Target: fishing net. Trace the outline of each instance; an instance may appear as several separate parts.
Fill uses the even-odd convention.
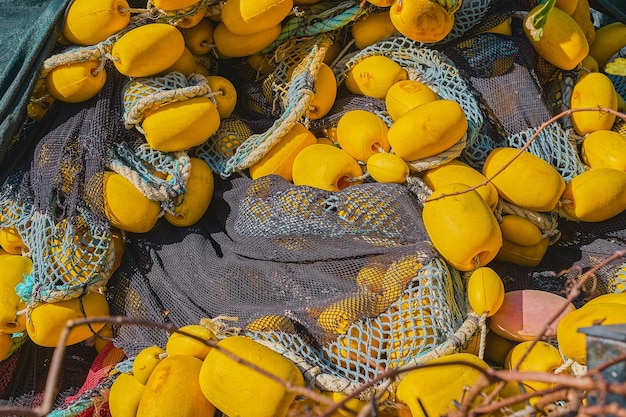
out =
[[[396,367],[440,345],[458,329],[465,319],[466,310],[460,275],[435,256],[427,241],[416,200],[404,186],[364,184],[333,193],[307,187],[296,187],[275,175],[253,181],[241,177],[229,182],[222,196],[215,197],[209,212],[196,228],[184,230],[159,223],[155,231],[141,236],[130,257],[142,260],[141,264],[124,263],[112,284],[113,304],[119,314],[145,320],[158,320],[177,324],[197,322],[197,317],[237,317],[232,326],[243,328],[260,317],[268,321],[249,333],[256,338],[273,342],[320,370],[331,381],[341,381],[343,387],[366,381],[385,367]],[[133,326],[123,326],[115,342],[131,355],[149,344],[163,345],[168,335],[161,331]],[[270,316],[284,317],[281,327],[272,326]],[[361,352],[360,345],[379,346],[375,352]],[[422,330],[416,331],[412,326],[418,322]],[[182,253],[195,255],[183,258]]]
[[[498,3],[490,0],[472,0],[468,1],[463,1],[460,7],[454,14],[454,24],[451,31],[440,43],[445,43],[463,37],[472,32],[484,19],[484,18],[490,10],[493,3]]]
[[[428,86],[441,98],[455,101],[460,104],[467,118],[469,127],[466,134],[454,145],[440,154],[421,160],[409,161],[408,164],[412,171],[419,172],[443,164],[460,155],[464,148],[470,145],[477,137],[483,123],[483,117],[473,95],[456,67],[447,56],[436,50],[421,45],[402,36],[393,36],[353,53],[342,57],[333,67],[339,84],[343,83],[348,72],[359,62],[368,57],[375,56],[386,56],[399,64],[407,71],[408,79],[419,81]],[[385,109],[384,100],[373,99],[348,94],[339,98],[342,107],[336,106],[337,111],[331,110],[330,115],[312,124],[317,128],[323,128],[327,129],[335,127],[340,117],[348,111],[359,108],[364,109],[371,109],[391,126],[391,120]]]
[[[556,168],[566,182],[587,169],[579,157],[579,145],[583,139],[573,131],[568,116],[546,124],[556,114],[568,107],[572,87],[581,75],[579,69],[564,71],[549,64],[536,54],[523,33],[520,20],[526,10],[520,3],[504,1],[493,7],[491,14],[484,19],[483,30],[491,27],[505,15],[512,20],[513,36],[488,33],[478,33],[448,44],[444,51],[460,70],[475,96],[485,118],[483,128],[475,141],[464,149],[461,159],[480,169],[490,151],[497,147],[506,146],[520,149],[526,146],[527,151],[542,158]],[[564,218],[558,210],[542,213],[525,210],[500,200],[496,215],[518,214],[537,224],[545,236],[551,236],[551,244],[539,265],[533,268],[496,261],[489,264],[504,276],[507,290],[530,288],[547,290],[563,295],[581,273],[597,265],[600,260],[624,246],[624,214],[600,223],[586,223]],[[577,300],[578,305],[588,298],[617,289],[619,263],[615,262],[599,270],[591,288]],[[623,122],[617,121],[613,129],[618,130]],[[620,85],[622,78],[615,80],[616,90]]]
[[[476,141],[468,145],[464,151],[463,157],[479,169],[490,151],[499,146],[506,146],[520,148],[527,144],[535,132],[555,114],[551,99],[552,84],[542,80],[537,73],[539,59],[522,31],[520,19],[514,18],[516,11],[514,3],[509,3],[508,11],[502,3],[497,13],[511,16],[514,32],[513,37],[490,33],[482,33],[469,37],[446,48],[445,52],[455,63],[470,86],[485,117],[485,124]],[[555,166],[566,182],[584,170],[576,149],[576,137],[567,127],[555,122],[542,129],[538,136],[527,150]],[[566,92],[571,85],[563,81],[558,90]],[[552,67],[552,73],[564,73]],[[569,103],[568,98],[560,100]]]
[[[215,137],[201,145],[196,154],[206,160],[214,171],[225,177],[244,170],[260,160],[291,128],[305,116],[313,99],[313,87],[316,75],[328,48],[332,42],[330,35],[324,35],[291,41],[284,45],[275,53],[277,62],[276,69],[262,81],[261,91],[249,92],[256,114],[264,117],[270,126],[262,132],[245,137],[223,125],[222,130],[218,131]]]
[[[311,387],[347,394],[387,370],[405,367],[463,350],[472,338],[485,329],[485,320],[469,310],[465,292],[465,274],[450,267],[430,243],[420,215],[429,190],[420,182],[420,173],[458,158],[479,169],[491,150],[499,146],[524,147],[553,165],[567,182],[585,169],[578,157],[576,138],[566,117],[543,127],[544,123],[566,106],[579,71],[560,71],[537,57],[521,30],[521,18],[531,6],[520,2],[463,1],[450,36],[437,45],[423,45],[396,34],[358,51],[350,42],[349,25],[371,10],[349,1],[298,9],[285,20],[279,39],[261,52],[274,66],[266,75],[251,67],[245,58],[217,59],[212,52],[201,58],[211,73],[225,76],[237,86],[238,106],[207,141],[187,151],[160,152],[147,145],[140,121],[156,107],[198,96],[215,98],[203,77],[171,73],[160,77],[128,78],[116,72],[107,51],[118,34],[97,46],[61,49],[44,63],[42,75],[55,66],[86,59],[98,59],[108,78],[99,95],[81,104],[55,103],[41,120],[24,127],[9,170],[2,173],[0,227],[15,227],[27,245],[34,269],[17,289],[28,305],[25,315],[40,303],[76,298],[91,290],[105,293],[112,313],[140,322],[181,326],[198,322],[215,329],[218,335],[242,333],[284,355],[300,367]],[[343,84],[348,71],[361,60],[374,55],[387,56],[407,70],[408,78],[429,85],[439,97],[459,102],[469,121],[467,133],[449,150],[424,160],[409,161],[410,177],[405,185],[377,183],[370,179],[336,192],[294,185],[275,175],[251,180],[246,170],[268,153],[295,123],[302,123],[319,137],[329,135],[343,114],[352,109],[367,109],[392,124],[383,100],[349,93]],[[564,219],[555,212],[531,212],[500,201],[495,215],[520,214],[535,223],[552,241],[542,262],[533,268],[495,261],[489,264],[502,276],[506,290],[536,288],[563,295],[581,274],[624,245],[625,213],[604,222],[589,224]],[[115,327],[113,340],[98,355],[92,346],[97,337],[67,348],[54,416],[107,415],[106,394],[117,374],[128,371],[134,357],[146,346],[164,346],[170,333],[150,325],[124,324]],[[53,349],[39,347],[16,335],[14,350],[0,365],[0,404],[30,406],[40,403]],[[106,219],[102,177],[107,170],[120,174],[162,209],[155,227],[145,233],[125,233],[112,227]],[[215,187],[210,207],[196,225],[177,227],[162,218],[185,193],[192,156],[206,161],[214,172]],[[327,63],[335,73],[339,87],[336,103],[326,117],[314,120],[308,117],[320,64]],[[624,262],[617,261],[601,269],[576,304],[600,293],[625,291]],[[202,1],[188,9],[165,14],[148,6],[134,11],[139,25],[143,19],[178,24],[204,7],[220,9],[218,2]],[[383,379],[362,394],[363,400],[394,387]],[[485,32],[510,18],[514,36]],[[122,257],[114,244],[116,238],[126,243]]]
[[[2,370],[2,375],[11,378],[0,383],[0,406],[22,407],[26,408],[38,406],[42,404],[46,386],[46,379],[51,366],[54,349],[39,346],[28,340],[8,359],[0,363]],[[88,374],[89,369],[96,356],[96,352],[92,347],[84,345],[75,345],[69,347],[62,360],[61,369],[56,388],[58,393],[54,402],[54,408],[61,408],[66,397],[77,394]]]

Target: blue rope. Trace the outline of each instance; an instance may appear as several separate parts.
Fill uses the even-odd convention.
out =
[[[327,18],[319,18],[322,13],[308,16],[296,16],[288,20],[284,25],[277,39],[271,44],[260,52],[262,55],[273,51],[284,42],[291,37],[304,37],[317,35],[342,28],[362,15],[368,13],[365,9],[357,5],[350,7],[337,15]],[[325,11],[328,12],[345,7],[341,5]]]

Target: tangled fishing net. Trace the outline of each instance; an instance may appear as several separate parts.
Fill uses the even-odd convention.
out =
[[[450,36],[436,45],[424,45],[397,34],[358,51],[347,39],[351,23],[367,11],[354,2],[322,4],[287,19],[277,40],[263,51],[276,66],[268,75],[257,73],[244,59],[204,57],[214,65],[208,70],[233,80],[239,97],[236,109],[207,141],[186,151],[162,152],[147,146],[140,121],[159,106],[196,97],[215,97],[203,76],[174,73],[146,79],[121,76],[106,58],[111,39],[95,47],[60,50],[44,65],[43,73],[68,60],[101,59],[108,76],[102,91],[82,104],[55,103],[42,120],[24,127],[0,189],[0,228],[15,227],[27,246],[34,268],[17,290],[27,306],[20,314],[28,314],[38,305],[76,298],[92,290],[106,294],[111,314],[145,322],[182,326],[206,320],[222,334],[242,333],[281,353],[299,366],[311,387],[347,394],[390,369],[399,369],[462,350],[484,329],[485,321],[469,309],[463,273],[449,266],[431,244],[420,214],[429,191],[419,179],[421,172],[458,158],[479,170],[492,149],[503,146],[527,149],[556,168],[566,182],[586,170],[577,153],[579,141],[566,118],[541,126],[565,107],[579,71],[561,71],[539,60],[523,33],[520,20],[529,7],[518,2],[463,1]],[[439,97],[459,102],[468,120],[468,131],[449,151],[408,164],[411,171],[407,184],[378,183],[369,179],[336,192],[295,185],[276,175],[251,180],[245,171],[267,154],[297,122],[320,134],[333,129],[343,114],[352,109],[367,109],[392,124],[383,100],[351,94],[342,84],[350,68],[372,54],[390,58],[407,70],[408,78],[429,85]],[[533,268],[494,261],[492,265],[503,278],[507,290],[537,288],[562,295],[581,272],[594,267],[607,255],[624,248],[626,221],[624,213],[601,223],[586,224],[565,219],[556,212],[539,213],[500,203],[498,215],[518,214],[534,222],[552,241],[542,263]],[[131,359],[147,346],[164,346],[170,334],[157,327],[124,324],[115,327],[111,343],[98,354],[86,343],[68,347],[55,409],[59,416],[92,415],[113,381],[112,372],[126,372]],[[43,391],[42,377],[50,363],[52,349],[36,346],[21,332],[9,357],[1,363],[0,404],[31,407],[40,403]],[[125,233],[111,226],[106,216],[103,175],[106,170],[120,174],[162,209],[157,223],[148,233]],[[162,218],[185,193],[191,158],[203,159],[216,174],[212,204],[198,223],[178,228]],[[317,72],[337,43],[339,52],[329,63],[339,83],[338,97],[329,114],[319,119],[308,118]],[[619,261],[597,271],[594,287],[576,303],[599,293],[624,291]],[[389,380],[380,380],[362,395],[366,399],[390,389]],[[484,32],[511,18],[513,36]],[[174,24],[197,10],[190,10],[160,18]],[[113,242],[125,246],[121,260]],[[623,96],[623,76],[614,83]],[[198,7],[212,6],[214,2],[198,2]],[[17,369],[30,369],[17,377]]]

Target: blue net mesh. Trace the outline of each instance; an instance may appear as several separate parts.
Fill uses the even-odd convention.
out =
[[[206,77],[199,74],[192,74],[188,77],[179,72],[175,71],[162,76],[128,79],[123,90],[124,120],[127,127],[136,127],[140,130],[140,125],[146,114],[166,104],[202,96],[210,96],[211,91]]]
[[[163,202],[164,206],[173,201],[173,199],[185,192],[185,184],[190,172],[189,155],[185,152],[176,152],[168,153],[155,150],[145,143],[140,143],[132,147],[127,143],[118,143],[110,148],[108,154],[108,167],[128,179],[140,191],[151,200]]]
[[[25,172],[18,171],[9,175],[2,187],[0,193],[0,207],[2,208],[0,214],[0,228],[14,227],[20,235],[25,235],[29,229],[29,225],[33,212],[33,199],[32,192],[26,188],[21,187]]]
[[[275,96],[277,100],[284,98],[284,102],[280,103],[283,110],[280,116],[273,123],[271,128],[259,134],[254,134],[236,148],[234,155],[225,162],[225,169],[219,173],[226,177],[236,172],[244,170],[262,158],[296,122],[300,121],[307,113],[314,94],[313,89],[316,74],[330,44],[330,39],[324,35],[310,39],[305,39],[292,45],[287,45],[286,49],[291,53],[287,53],[284,65],[277,65],[274,87],[282,86],[285,95],[279,93]],[[294,70],[290,80],[286,74],[289,69]],[[302,61],[294,61],[294,57],[302,57]],[[295,69],[293,65],[297,62],[299,63]]]
[[[492,4],[492,0],[463,0],[460,7],[454,14],[454,24],[451,31],[440,43],[445,43],[457,39],[465,35],[481,23],[481,22],[489,10]]]
[[[261,55],[273,52],[286,41],[301,38],[311,37],[327,33],[336,31],[348,25],[366,13],[366,9],[352,1],[342,1],[335,4],[324,2],[318,3],[305,8],[299,9],[283,23],[281,32],[276,40],[267,47],[260,51]]]
[[[606,74],[611,80],[618,94],[619,94],[623,97],[621,98],[626,97],[626,75]],[[622,59],[626,59],[626,47],[623,47],[619,52],[609,59],[608,63],[613,62],[619,58]]]
[[[347,72],[359,62],[369,56],[378,55],[390,58],[402,66],[408,73],[408,78],[422,82],[432,88],[439,97],[457,102],[464,111],[468,122],[467,134],[461,140],[457,155],[442,154],[434,157],[426,164],[421,165],[418,161],[412,161],[408,164],[417,171],[443,163],[458,155],[463,148],[470,146],[476,138],[483,124],[483,117],[477,102],[469,89],[465,80],[452,61],[445,54],[421,45],[402,36],[394,36],[376,43],[343,58],[334,67],[338,82],[342,83],[345,79]],[[390,120],[386,110],[375,112],[385,119]]]
[[[553,123],[546,128],[542,129],[527,149],[531,153],[540,157],[557,169],[565,181],[568,182],[576,176],[584,171],[584,166],[579,157],[577,150],[576,139],[572,134],[568,134],[558,123]],[[526,131],[507,137],[507,146],[514,147],[519,149],[528,143],[531,137],[536,133],[538,129],[531,129]]]
[[[48,213],[36,212],[31,217],[28,233],[21,237],[29,247],[33,268],[31,272],[18,287],[17,293],[31,306],[44,302],[53,302],[76,297],[91,289],[103,288],[107,283],[115,256],[112,247],[112,238],[108,224],[95,218],[88,213],[56,222]]]

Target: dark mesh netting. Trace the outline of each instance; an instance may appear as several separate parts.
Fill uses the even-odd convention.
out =
[[[581,138],[574,135],[567,117],[551,124],[534,137],[540,126],[566,106],[579,70],[561,71],[538,57],[522,31],[521,20],[536,1],[465,0],[459,10],[453,32],[443,42],[426,46],[397,34],[359,50],[351,43],[350,26],[365,10],[358,3],[341,2],[288,16],[294,31],[261,52],[276,66],[268,75],[254,70],[246,58],[219,58],[212,52],[198,59],[210,73],[227,77],[237,89],[236,109],[204,143],[182,151],[162,152],[150,147],[142,130],[143,117],[170,100],[215,96],[203,75],[173,72],[152,77],[126,77],[117,72],[107,56],[100,57],[108,75],[105,86],[95,98],[79,104],[55,103],[42,120],[25,126],[0,175],[0,227],[15,227],[28,247],[23,254],[33,259],[33,269],[15,289],[27,306],[15,314],[29,315],[39,304],[76,299],[92,291],[105,295],[111,314],[143,322],[113,325],[111,341],[99,355],[94,349],[95,336],[67,348],[55,403],[60,415],[109,415],[88,409],[103,401],[115,375],[126,372],[139,351],[153,345],[164,347],[171,333],[145,324],[206,325],[219,336],[244,334],[280,353],[299,366],[311,388],[346,394],[390,369],[404,367],[463,350],[475,335],[485,336],[487,321],[469,309],[465,286],[468,275],[451,267],[432,245],[422,220],[422,209],[429,191],[422,180],[423,172],[458,158],[480,170],[489,152],[500,145],[521,148],[533,140],[527,150],[553,165],[566,182],[586,169],[577,153]],[[342,191],[332,192],[293,184],[276,175],[250,180],[247,169],[261,159],[298,122],[318,137],[331,136],[341,116],[354,109],[370,110],[391,126],[384,100],[350,93],[343,82],[348,71],[361,60],[374,55],[386,56],[406,69],[407,78],[425,83],[441,98],[458,102],[467,117],[468,130],[450,149],[423,160],[410,161],[405,184],[377,183],[365,173]],[[506,290],[541,289],[564,296],[579,276],[625,245],[626,213],[596,224],[570,221],[556,211],[536,214],[500,200],[494,215],[518,214],[532,220],[551,241],[540,265],[531,268],[498,261],[488,263],[503,279]],[[53,349],[37,346],[22,334],[8,358],[0,363],[0,405],[32,407],[41,403]],[[104,188],[105,173],[120,174],[157,208],[156,225],[146,233],[121,232],[109,223]],[[163,217],[173,212],[175,201],[184,200],[192,157],[209,164],[215,184],[209,208],[197,223],[179,228]],[[326,59],[338,82],[337,101],[327,115],[314,121],[309,116],[317,72]],[[579,306],[595,295],[626,290],[626,264],[621,259],[599,270],[575,303]],[[514,36],[485,33],[510,18]],[[395,389],[379,380],[362,398]],[[309,16],[310,11],[332,8],[330,15]],[[614,84],[623,92],[623,81]]]
[[[521,20],[526,10],[534,6],[534,2],[501,1],[493,5],[474,33],[469,33],[461,40],[447,44],[444,50],[463,74],[475,96],[485,120],[483,130],[476,141],[464,150],[462,158],[479,169],[490,151],[496,147],[509,146],[520,148],[528,143],[540,126],[568,106],[570,90],[579,76],[578,69],[563,71],[548,63],[537,55],[522,31]],[[625,213],[606,221],[597,223],[577,222],[561,218],[553,213],[554,229],[558,231],[540,264],[536,268],[495,261],[490,264],[503,276],[507,290],[530,288],[545,290],[564,295],[577,277],[616,251],[624,248]],[[535,138],[527,150],[552,164],[567,182],[586,169],[578,156],[578,144],[581,139],[573,131],[568,117],[564,117],[544,128]],[[617,261],[599,270],[596,279],[585,287],[586,291],[577,301],[579,307],[585,299],[607,292],[620,292],[619,268],[623,261]],[[495,25],[505,17],[512,18],[513,37],[479,31]],[[529,213],[530,219],[539,213]]]
[[[111,228],[98,211],[98,204],[87,205],[86,200],[102,204],[101,184],[87,192],[85,185],[104,170],[109,159],[107,152],[115,143],[135,146],[136,134],[125,129],[121,121],[120,92],[123,78],[112,73],[98,97],[83,103],[75,104],[57,103],[42,120],[25,131],[20,145],[7,163],[10,171],[3,171],[3,183],[0,194],[2,209],[0,226],[15,227],[28,247],[27,255],[33,260],[33,268],[16,290],[28,306],[20,314],[28,315],[31,309],[45,302],[53,302],[78,297],[87,291],[102,291],[109,277],[111,265]],[[2,375],[10,379],[0,383],[3,405],[29,407],[39,405],[42,399],[47,375],[54,349],[36,345],[26,337],[7,361],[2,362]],[[77,394],[97,353],[92,345],[80,344],[69,346],[63,359],[54,408],[60,408],[67,397]]]
[[[362,323],[375,323],[384,314],[395,320],[393,304],[404,294],[410,305],[413,298],[433,305],[422,310],[424,327],[431,336],[420,349],[428,349],[444,341],[463,322],[465,310],[460,281],[436,261],[421,222],[418,202],[406,188],[398,185],[361,184],[333,194],[308,187],[296,187],[274,175],[253,182],[244,178],[223,182],[223,194],[217,194],[202,221],[192,228],[175,228],[162,221],[152,232],[142,235],[131,235],[122,267],[110,282],[108,291],[115,313],[137,318],[180,325],[198,321],[199,317],[215,318],[219,316],[236,317],[231,326],[243,328],[259,317],[284,316],[292,323],[292,332],[278,332],[281,344],[330,373],[344,377],[350,382],[364,382],[373,369],[345,369],[337,364],[330,345],[343,335],[359,332],[373,344],[381,343],[385,335],[370,328],[359,328]],[[115,342],[131,356],[150,344],[162,345],[168,336],[163,331],[135,326],[122,326]],[[382,348],[372,358],[380,364],[396,364],[409,359],[399,346]],[[357,277],[369,265],[384,266],[383,273],[372,276],[367,286]],[[399,304],[406,314],[417,308]],[[405,336],[407,346],[422,342],[409,342],[410,336]],[[415,280],[416,271],[423,265],[422,273]],[[425,275],[430,264],[433,275]],[[411,347],[411,353],[417,353],[418,347]],[[395,269],[385,274],[391,264]]]
[[[561,236],[557,242],[549,247],[540,264],[535,267],[524,267],[508,263],[493,261],[490,266],[500,273],[504,280],[506,290],[527,289],[536,289],[548,291],[565,296],[568,290],[584,272],[597,265],[616,251],[624,250],[626,246],[626,212],[602,222],[590,223],[561,220],[558,226]],[[619,269],[625,267],[623,258],[603,266],[585,286],[583,292],[575,301],[575,305],[582,306],[584,302],[600,294],[622,292],[626,289],[626,274]]]
[[[3,375],[11,376],[9,381],[0,381],[0,406],[5,405],[27,407],[33,407],[41,405],[45,390],[46,378],[51,365],[54,348],[46,348],[39,346],[27,340],[24,345],[5,362],[0,362],[0,370]],[[89,372],[89,368],[96,356],[96,352],[92,347],[84,345],[75,345],[68,348],[61,363],[61,371],[55,388],[58,393],[54,404],[54,408],[60,408],[67,397],[77,394]]]
[[[512,18],[513,36],[507,36],[491,33],[480,33],[445,47],[445,54],[452,59],[467,81],[485,118],[485,123],[478,139],[464,150],[463,157],[479,169],[489,153],[494,147],[509,146],[520,148],[526,144],[539,127],[553,116],[568,99],[564,98],[573,80],[577,79],[577,74],[568,74],[543,61],[538,56],[522,31],[521,20],[517,14],[525,11],[514,2],[499,2],[492,12],[496,16],[508,16]],[[566,119],[553,124],[542,130],[527,150],[542,158],[557,168],[566,181],[584,171],[575,147],[577,137],[567,130],[568,124]]]

